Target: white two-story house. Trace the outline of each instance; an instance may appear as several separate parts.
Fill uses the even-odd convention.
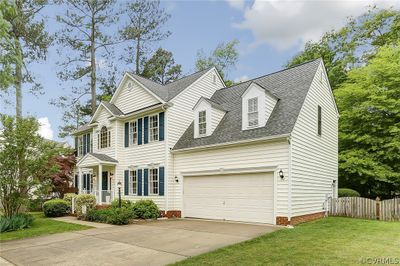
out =
[[[122,198],[130,200],[151,199],[156,203],[165,216],[186,217],[280,224],[296,223],[322,216],[326,210],[326,199],[337,194],[338,155],[338,112],[322,60],[319,59],[244,82],[227,88],[215,68],[195,73],[164,86],[131,73],[125,74],[110,102],[102,102],[88,124],[74,132],[78,161],[76,169],[75,184],[79,189],[79,193],[90,193],[95,195],[99,204],[107,204],[118,196],[118,185],[120,183]]]

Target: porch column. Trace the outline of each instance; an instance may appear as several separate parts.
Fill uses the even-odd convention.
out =
[[[100,163],[98,169],[99,169],[98,178],[98,191],[99,203],[101,206],[102,202],[102,166]]]
[[[82,168],[78,167],[78,186],[79,194],[82,194],[83,192],[83,187]]]

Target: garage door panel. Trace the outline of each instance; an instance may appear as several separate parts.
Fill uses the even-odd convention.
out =
[[[258,174],[222,175],[210,176],[188,177],[184,177],[184,216],[188,217],[212,219],[221,219],[238,221],[253,222],[273,223],[273,173],[257,173]]]

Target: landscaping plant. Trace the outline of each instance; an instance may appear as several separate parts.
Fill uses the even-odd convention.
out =
[[[63,198],[69,205],[71,208],[72,204],[72,200],[76,197],[77,197],[77,194],[73,193],[66,193]]]
[[[19,213],[21,214],[17,214],[10,217],[2,216],[0,216],[0,233],[5,232],[13,231],[30,227],[34,220],[34,218],[31,214],[25,213]]]
[[[155,219],[159,217],[160,212],[156,204],[151,200],[140,200],[134,203],[132,208],[134,215],[135,218],[142,219]]]
[[[87,210],[95,208],[96,204],[96,198],[94,195],[88,194],[81,194],[76,196],[76,211],[78,215],[82,215],[82,206],[86,205]]]
[[[50,217],[58,217],[63,216],[68,213],[68,212],[70,209],[68,203],[64,200],[58,199],[54,199],[48,201],[43,204],[43,209],[45,216]]]
[[[338,191],[338,195],[339,199],[341,197],[360,197],[360,194],[356,191],[352,189],[346,188],[339,188]]]

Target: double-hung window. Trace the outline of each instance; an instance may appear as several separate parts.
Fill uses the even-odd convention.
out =
[[[251,127],[258,126],[258,98],[256,97],[248,100],[248,126]]]
[[[106,148],[110,147],[111,133],[107,128],[108,127],[103,126],[101,129],[99,139],[100,144],[100,148]]]
[[[154,168],[149,170],[150,174],[150,193],[148,194],[157,195],[158,195],[159,191],[159,183],[158,168]]]
[[[199,112],[198,121],[199,135],[202,136],[206,135],[206,111],[204,110]]]
[[[138,194],[137,193],[137,187],[138,183],[137,178],[137,172],[135,169],[134,171],[130,171],[130,181],[129,194],[134,195]]]
[[[83,154],[83,140],[82,136],[79,136],[77,140],[78,140],[78,156],[84,155]]]
[[[159,133],[158,113],[157,115],[151,116],[150,116],[149,120],[150,142],[153,141],[157,141],[159,138],[158,131]]]
[[[129,137],[130,141],[130,144],[133,145],[137,143],[138,134],[137,131],[137,121],[134,121],[129,123],[129,130],[130,130],[129,134],[130,138]]]

